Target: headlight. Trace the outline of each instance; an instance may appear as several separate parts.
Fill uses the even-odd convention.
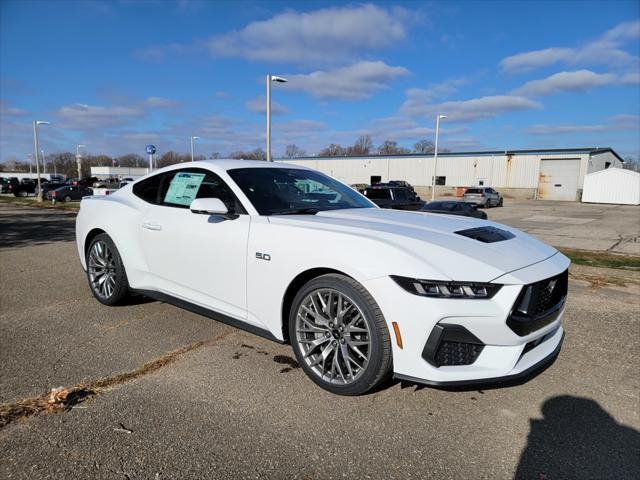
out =
[[[442,298],[483,299],[491,298],[500,290],[501,285],[495,284],[471,282],[453,282],[417,279],[392,275],[391,278],[399,285],[408,292],[416,295],[428,297]]]

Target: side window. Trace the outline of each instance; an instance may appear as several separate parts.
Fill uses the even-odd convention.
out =
[[[133,185],[133,193],[146,202],[154,204],[158,204],[159,192],[162,181],[168,174],[157,174]]]
[[[402,189],[394,189],[394,196],[398,201],[405,202],[409,200],[408,195],[406,190]]]

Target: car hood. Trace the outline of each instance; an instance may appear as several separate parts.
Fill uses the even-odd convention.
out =
[[[271,216],[271,223],[337,232],[368,238],[396,248],[415,259],[417,264],[425,262],[443,276],[455,280],[487,282],[508,273],[542,261],[556,254],[557,250],[516,229],[490,221],[460,216],[371,208],[324,211],[313,215]],[[479,227],[495,227],[512,234],[509,239],[488,243],[456,233]],[[381,257],[376,256],[372,261],[381,262]],[[420,276],[418,269],[415,275]]]

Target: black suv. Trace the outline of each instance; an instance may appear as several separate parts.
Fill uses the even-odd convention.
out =
[[[382,208],[406,210],[411,210],[415,211],[419,210],[423,207],[424,203],[416,194],[415,192],[408,188],[403,186],[398,186],[378,184],[367,188],[363,193],[366,197]]]

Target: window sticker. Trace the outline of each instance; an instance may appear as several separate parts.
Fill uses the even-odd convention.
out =
[[[206,174],[202,173],[190,173],[182,172],[175,175],[171,181],[170,185],[164,199],[164,203],[168,203],[189,206],[196,196],[201,184],[203,181]]]

